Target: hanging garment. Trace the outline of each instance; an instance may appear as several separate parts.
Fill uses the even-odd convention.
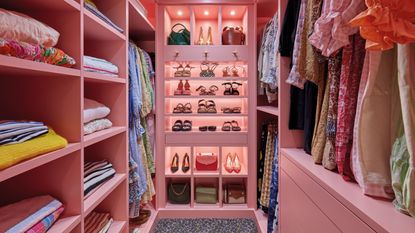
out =
[[[134,44],[130,42],[129,45],[129,165],[130,169],[129,174],[129,208],[130,218],[139,216],[140,200],[147,187],[147,182],[144,167],[142,163],[141,156],[142,151],[140,149],[138,145],[138,139],[144,132],[140,122],[140,113],[142,104],[141,97],[141,85],[139,76],[140,74],[137,64],[137,57],[136,48]]]
[[[268,132],[268,124],[263,124],[261,128],[261,130],[260,147],[258,148],[257,167],[257,207],[259,208],[261,207],[260,200],[261,202],[262,186],[262,181],[264,173],[264,165],[266,149],[267,140]]]
[[[305,92],[304,97],[305,97],[304,104],[305,102],[304,108],[305,106],[304,115],[304,149],[307,154],[311,154],[312,148],[312,141],[314,133],[314,129],[316,120],[317,102],[319,90],[319,87],[315,84],[309,81],[306,81],[304,91]]]
[[[361,106],[356,115],[355,130],[355,151],[352,152],[353,162],[353,170],[356,180],[366,195],[391,199],[395,198],[391,185],[391,176],[389,163],[392,149],[392,144],[397,136],[395,131],[398,120],[394,115],[397,115],[394,110],[399,104],[397,80],[396,57],[396,50],[391,50],[384,52],[369,52],[369,72],[366,86],[361,99]]]
[[[289,0],[286,9],[283,23],[280,34],[279,41],[279,51],[281,56],[288,57],[292,58],[294,44],[296,37],[296,31],[298,20],[301,4],[302,0]]]
[[[272,233],[274,232],[274,228],[278,223],[278,214],[277,216],[278,210],[277,212],[278,206],[278,196],[279,192],[278,187],[278,166],[279,168],[278,161],[278,137],[277,135],[273,135],[274,139],[274,157],[272,163],[272,175],[270,187],[270,197],[269,201],[268,220],[267,233]]]
[[[314,127],[314,132],[312,140],[312,147],[311,154],[313,157],[315,163],[320,164],[322,163],[324,148],[326,141],[326,128],[328,111],[329,103],[329,89],[331,80],[327,79],[326,81],[320,81],[320,84],[318,90],[317,106],[316,113],[316,119]]]
[[[366,40],[366,49],[371,50],[385,50],[392,49],[395,43],[405,44],[408,43],[415,42],[415,25],[414,21],[415,17],[415,2],[412,0],[365,0],[368,9],[362,12],[353,19],[350,22],[352,26],[360,27],[360,33]]]
[[[272,174],[272,165],[274,154],[274,145],[275,141],[274,134],[274,128],[273,124],[268,126],[267,140],[266,151],[265,155],[264,168],[264,173],[262,181],[261,199],[260,202],[262,209],[266,212],[268,212],[270,194],[270,190]]]
[[[338,54],[333,57],[329,58],[328,65],[328,79],[330,80],[329,93],[329,98],[328,103],[329,103],[327,116],[326,131],[326,143],[324,147],[323,157],[322,164],[326,169],[331,170],[335,170],[337,165],[336,162],[335,151],[336,143],[335,145],[336,137],[337,116],[338,104],[339,90],[341,70],[342,60],[342,54],[339,50]]]
[[[302,0],[301,2],[300,9],[298,17],[298,20],[293,48],[292,56],[291,69],[287,79],[286,82],[287,83],[299,88],[302,89],[304,88],[305,79],[301,77],[298,68],[298,59],[300,51],[300,47],[301,43],[302,33],[304,29],[304,19],[307,5],[307,1],[306,0]],[[293,96],[293,88],[291,88],[291,96]]]
[[[155,194],[155,190],[154,185],[152,180],[150,171],[148,165],[146,156],[145,154],[147,153],[142,153],[142,157],[141,157],[144,167],[147,184],[146,190],[142,196],[141,201],[142,204],[146,204],[150,202]],[[143,136],[138,142],[141,151],[145,152],[146,149],[145,148],[143,140]]]
[[[397,208],[415,217],[415,134],[415,90],[413,89],[415,86],[415,75],[413,69],[415,66],[415,47],[413,43],[409,45],[398,45],[398,78],[399,90],[402,113],[401,121],[403,118],[403,128],[404,134],[396,140],[391,159],[391,166],[393,187],[396,197],[394,203]],[[401,132],[400,135],[402,135],[402,127],[399,127]]]
[[[339,92],[337,116],[336,139],[335,146],[336,144],[336,158],[338,170],[345,180],[354,180],[354,178],[350,163],[350,157],[353,139],[353,131],[359,86],[366,52],[364,48],[365,42],[357,32],[353,37],[352,35],[351,44],[343,48],[342,61]]]
[[[311,45],[308,41],[308,36],[313,32],[314,28],[315,21],[319,18],[321,12],[322,4],[323,0],[308,0],[307,5],[306,12],[304,22],[304,27],[303,31],[301,35],[301,41],[299,59],[298,66],[299,72],[301,77],[310,81],[318,85],[321,80],[324,79],[324,63],[318,59],[318,55],[315,49]]]
[[[339,50],[350,43],[349,36],[355,34],[359,29],[350,26],[349,21],[362,11],[365,10],[365,5],[363,0],[326,0],[324,3],[323,11],[319,19],[316,21],[313,34],[309,38],[309,42],[322,53],[323,56],[330,57]]]
[[[270,23],[268,27],[267,33],[265,37],[264,47],[260,48],[263,50],[262,75],[260,81],[268,85],[269,85],[270,89],[275,90],[278,85],[278,63],[277,59],[278,55],[277,56],[279,41],[279,39],[277,35],[278,31],[278,14],[275,14]]]

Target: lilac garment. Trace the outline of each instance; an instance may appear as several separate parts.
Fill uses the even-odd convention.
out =
[[[141,198],[147,187],[146,175],[143,163],[141,158],[142,152],[138,144],[138,140],[144,132],[140,122],[140,112],[142,104],[141,97],[141,85],[139,76],[140,74],[137,64],[137,55],[135,45],[130,42],[129,45],[129,114],[129,164],[130,168],[129,175],[129,212],[131,218],[139,216],[139,210]]]
[[[124,31],[124,30],[115,24],[107,17],[101,12],[98,9],[86,2],[84,2],[84,4],[85,8],[102,20],[121,33],[125,32]]]
[[[307,3],[307,1],[306,0],[302,0],[301,3],[296,32],[296,34],[293,53],[292,60],[292,67],[286,82],[287,83],[297,87],[301,89],[303,89],[306,80],[301,78],[301,77],[298,70],[298,59],[300,52],[301,38],[301,34],[303,30],[304,26],[304,21]]]

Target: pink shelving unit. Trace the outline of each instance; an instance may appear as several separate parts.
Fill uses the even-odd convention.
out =
[[[109,233],[129,232],[128,215],[128,103],[128,62],[127,54],[128,38],[138,41],[142,35],[154,40],[154,27],[141,11],[136,0],[95,0],[96,5],[106,16],[123,29],[123,34],[117,31],[83,7],[83,0],[19,0],[0,2],[0,7],[24,13],[56,29],[61,35],[57,47],[77,60],[74,68],[66,68],[0,55],[0,95],[5,101],[1,101],[0,106],[1,110],[0,119],[27,119],[45,122],[59,134],[67,139],[69,143],[66,148],[45,154],[0,171],[0,190],[8,190],[0,193],[0,206],[40,194],[50,194],[64,203],[65,211],[49,232],[63,233],[76,232],[84,232],[84,220],[91,211],[109,212],[114,220]],[[114,123],[112,128],[83,136],[83,97],[95,99],[111,108],[111,113],[108,118]],[[83,166],[86,161],[109,160],[116,171],[115,177],[108,181],[85,200],[83,193]],[[117,78],[84,71],[82,67],[82,55],[89,55],[103,58],[117,65],[120,70]]]
[[[157,195],[156,208],[158,212],[157,218],[172,217],[250,217],[255,218],[256,200],[256,142],[256,98],[250,98],[256,96],[256,55],[255,34],[256,2],[250,1],[159,1],[156,6],[157,27],[156,31],[157,79],[157,94],[156,98],[157,114],[157,177],[156,181]],[[179,205],[170,203],[167,196],[169,182],[184,181],[189,183],[191,187],[191,202],[186,205]],[[247,191],[247,203],[238,205],[224,204],[222,186],[228,183],[238,183],[245,184]],[[178,22],[184,24],[191,33],[191,45],[168,45],[167,40],[171,27]],[[247,37],[245,45],[222,45],[222,29],[226,26],[242,26]],[[200,184],[208,184],[218,188],[217,204],[200,204],[195,201],[195,187]],[[195,162],[197,153],[215,153],[218,157],[218,168],[214,171],[200,171],[196,169]],[[223,168],[228,153],[237,154],[242,164],[241,173],[229,173]],[[199,64],[205,60],[219,62],[214,78],[208,78],[200,77]],[[188,62],[196,68],[192,70],[189,78],[174,77],[175,67],[178,61],[183,62]],[[217,114],[198,113],[198,102],[202,99],[215,101]],[[172,126],[176,120],[191,120],[194,128],[189,132],[172,132]],[[225,82],[239,82],[243,84],[238,89],[241,95],[235,96],[223,95]],[[196,44],[200,31],[202,26],[205,38],[209,27],[211,27],[213,45],[200,45]],[[180,80],[188,80],[192,94],[188,96],[174,94]],[[225,121],[237,120],[242,131],[236,132],[225,132],[220,129]],[[200,96],[196,89],[202,85],[208,88],[212,85],[216,85],[219,89],[214,96]],[[193,112],[189,114],[175,114],[172,109],[180,103],[191,103]],[[240,67],[239,77],[223,77],[221,69],[233,65]],[[175,152],[180,156],[179,171],[174,173],[170,172],[170,165]],[[190,157],[190,170],[184,173],[180,170],[183,156],[187,153]],[[222,113],[221,108],[226,107],[241,107],[241,113],[233,114]],[[200,132],[198,126],[213,125],[217,127],[216,131],[210,132]]]

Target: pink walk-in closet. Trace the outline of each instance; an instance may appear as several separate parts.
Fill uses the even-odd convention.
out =
[[[332,0],[17,0],[0,2],[0,232],[15,233],[25,232],[82,233],[92,232],[129,233],[171,232],[298,233],[346,232],[355,233],[415,233],[415,189],[413,181],[413,138],[410,130],[413,122],[414,47],[415,29],[415,4],[404,1],[405,10],[398,10],[395,2],[354,0],[339,2]],[[343,102],[347,94],[356,99],[355,108],[348,109],[351,132],[346,162],[337,158],[336,137],[330,137],[333,123],[344,122],[340,111],[345,109]],[[343,45],[329,56],[324,45],[327,38],[335,38],[338,32],[323,26],[335,14],[346,34]],[[369,119],[380,112],[392,117],[378,129],[392,137],[386,139],[378,135],[364,141],[365,129],[374,130]],[[374,9],[391,12],[388,20],[397,24],[376,24]],[[360,80],[354,92],[349,92],[347,78],[352,76]],[[304,79],[293,82],[297,65],[305,67]],[[321,77],[309,70],[310,65],[322,67]],[[324,156],[333,156],[335,167],[329,169]],[[391,104],[383,111],[375,98]],[[293,119],[305,113],[300,124],[293,126]],[[348,59],[353,74],[343,74]],[[385,178],[377,183],[370,179],[371,175]],[[321,38],[321,46],[311,40]],[[332,32],[314,35],[319,30]],[[328,150],[330,141],[334,143],[332,151]],[[395,120],[397,134],[392,135]],[[347,175],[344,166],[353,170]],[[383,190],[374,191],[382,183]],[[304,78],[300,68],[298,78]]]

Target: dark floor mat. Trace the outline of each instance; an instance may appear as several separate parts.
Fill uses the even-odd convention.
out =
[[[161,219],[157,221],[155,229],[155,233],[258,233],[258,231],[255,223],[252,219],[244,218],[227,219],[211,218],[180,219],[169,219]]]

